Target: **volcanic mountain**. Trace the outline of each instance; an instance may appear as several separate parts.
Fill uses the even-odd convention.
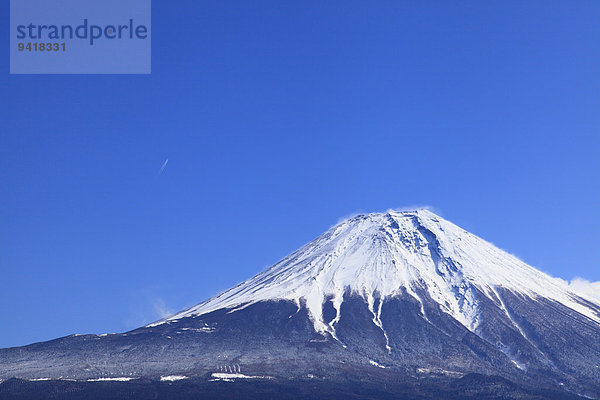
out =
[[[246,385],[281,385],[296,388],[299,399],[302,388],[347,387],[354,393],[370,389],[359,398],[393,398],[401,393],[406,398],[468,398],[469,394],[482,398],[600,398],[600,303],[584,294],[573,292],[564,281],[549,276],[427,210],[361,214],[342,222],[265,271],[216,296],[161,321],[123,334],[77,335],[22,347],[0,350],[0,379],[20,378],[19,390],[24,390],[25,382],[70,379],[74,382],[125,381],[123,385],[162,381],[195,382],[199,385],[242,383]],[[201,386],[217,398],[225,392]]]

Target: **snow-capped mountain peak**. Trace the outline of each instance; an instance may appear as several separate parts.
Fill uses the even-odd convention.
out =
[[[430,393],[451,393],[456,387],[481,388],[507,398],[597,398],[600,391],[600,303],[570,290],[567,282],[549,276],[425,209],[368,214],[349,218],[263,272],[198,305],[162,321],[121,334],[105,335],[76,335],[14,349],[0,349],[0,381],[15,377],[34,380],[77,379],[92,382],[141,378],[153,379],[162,385],[165,381],[182,380],[210,386],[214,381],[261,380],[285,383],[286,391],[320,382],[328,387],[335,382],[343,382],[344,387],[362,388],[366,379],[390,388],[390,399],[410,387],[435,389]],[[417,397],[429,392],[418,389]],[[527,395],[537,390],[541,395]]]
[[[344,221],[263,272],[208,300],[151,326],[189,316],[199,315],[223,308],[240,309],[257,302],[271,300],[290,300],[307,309],[316,331],[330,334],[335,337],[335,327],[340,315],[340,308],[346,294],[361,296],[367,303],[375,324],[381,327],[381,308],[384,300],[407,292],[423,305],[421,293],[425,293],[439,305],[441,310],[449,314],[471,331],[475,331],[480,323],[479,306],[482,294],[508,314],[498,288],[534,299],[542,297],[558,302],[600,323],[600,315],[579,300],[584,295],[574,294],[562,280],[550,277],[502,250],[425,209],[413,211],[392,211],[355,216]],[[323,316],[323,304],[330,299],[338,315],[328,323]]]

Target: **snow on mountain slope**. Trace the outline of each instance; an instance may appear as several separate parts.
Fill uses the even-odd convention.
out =
[[[413,211],[393,211],[356,216],[341,223],[263,272],[208,300],[151,326],[189,316],[201,315],[222,308],[240,309],[256,302],[281,299],[295,301],[299,308],[305,306],[317,332],[329,333],[336,338],[335,325],[340,316],[340,307],[347,292],[360,296],[366,301],[373,316],[373,322],[383,330],[380,317],[383,300],[401,294],[403,290],[423,304],[423,299],[418,295],[425,291],[440,307],[471,331],[475,331],[480,321],[478,296],[487,296],[511,318],[497,289],[501,288],[533,299],[544,298],[556,301],[600,323],[600,314],[585,305],[581,299],[598,304],[597,300],[572,291],[565,282],[543,273],[478,237],[473,235],[427,210],[422,209]],[[337,313],[337,317],[328,323],[323,317],[323,303],[330,298]]]

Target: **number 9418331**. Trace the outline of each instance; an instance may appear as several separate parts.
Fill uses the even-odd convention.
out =
[[[39,43],[35,42],[33,43],[29,42],[27,43],[18,43],[18,51],[27,51],[32,52],[30,51],[42,52],[46,51],[47,52],[53,52],[66,51],[66,43]]]

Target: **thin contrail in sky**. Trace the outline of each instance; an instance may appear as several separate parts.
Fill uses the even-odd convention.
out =
[[[169,160],[168,158],[167,158],[162,165],[159,171],[158,175],[161,175],[165,168]]]

